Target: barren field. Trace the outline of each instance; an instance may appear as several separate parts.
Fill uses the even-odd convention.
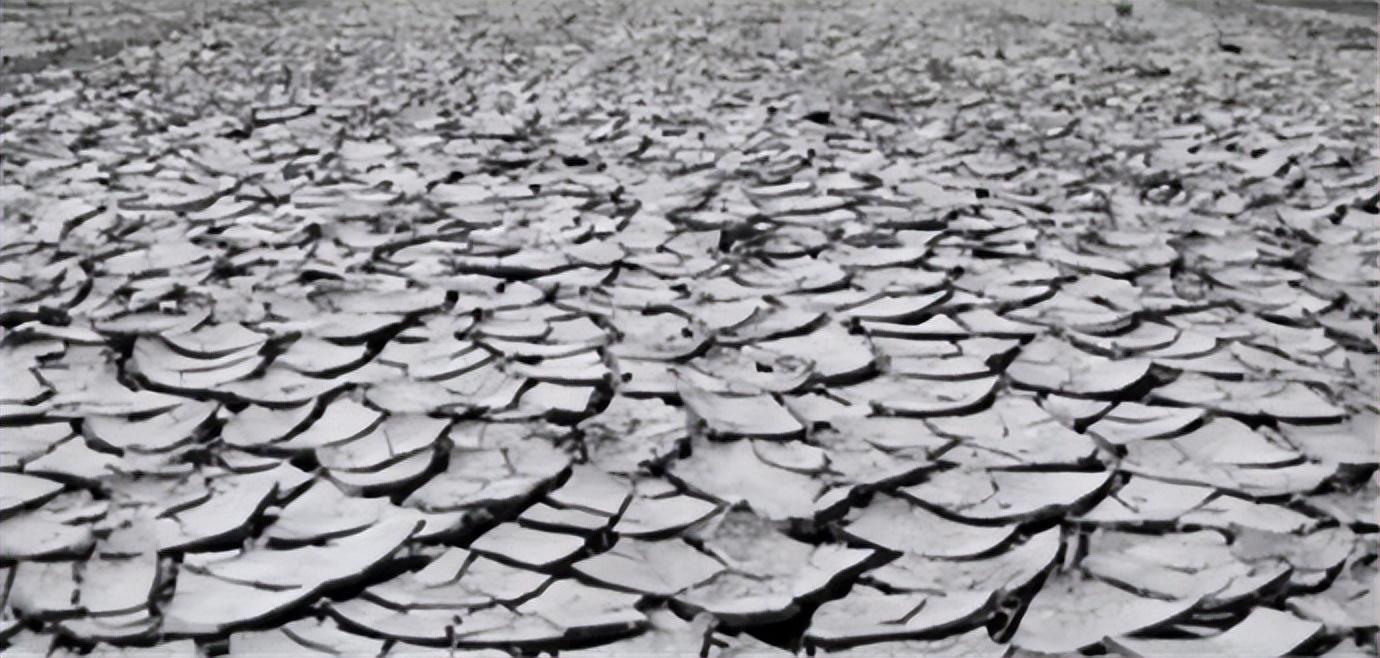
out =
[[[1309,1],[646,2],[114,2],[5,2],[0,137],[0,653],[6,656],[611,656],[1376,656],[1378,332],[1380,248],[1374,3]]]

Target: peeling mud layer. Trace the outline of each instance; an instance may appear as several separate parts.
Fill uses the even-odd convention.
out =
[[[1111,2],[815,3],[580,2],[489,5],[417,2],[314,2],[287,9],[224,12],[67,69],[61,60],[4,68],[0,264],[0,652],[7,656],[617,656],[1376,655],[1377,211],[1375,26],[1342,14],[1237,4],[1238,11],[1136,0],[1128,13]]]

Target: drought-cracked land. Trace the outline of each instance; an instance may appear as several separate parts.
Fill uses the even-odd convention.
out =
[[[0,652],[8,656],[685,656],[1376,655],[1377,521],[1377,70],[1373,3],[1204,1],[757,2],[255,2],[6,2],[0,198]]]

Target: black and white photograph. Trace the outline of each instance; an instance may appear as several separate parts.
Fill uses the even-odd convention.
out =
[[[1377,656],[1380,450],[1380,106],[1376,0],[0,0],[0,656],[20,658],[925,658]]]

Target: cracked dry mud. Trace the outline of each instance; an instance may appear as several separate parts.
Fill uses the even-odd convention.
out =
[[[0,336],[0,653],[19,656],[520,655],[596,656],[955,655],[1374,655],[1376,650],[1377,168],[1374,29],[1345,17],[1237,3],[1216,12],[1145,0],[1119,18],[1110,2],[642,4],[589,0],[507,8],[423,0],[245,9],[82,67],[5,72]]]

